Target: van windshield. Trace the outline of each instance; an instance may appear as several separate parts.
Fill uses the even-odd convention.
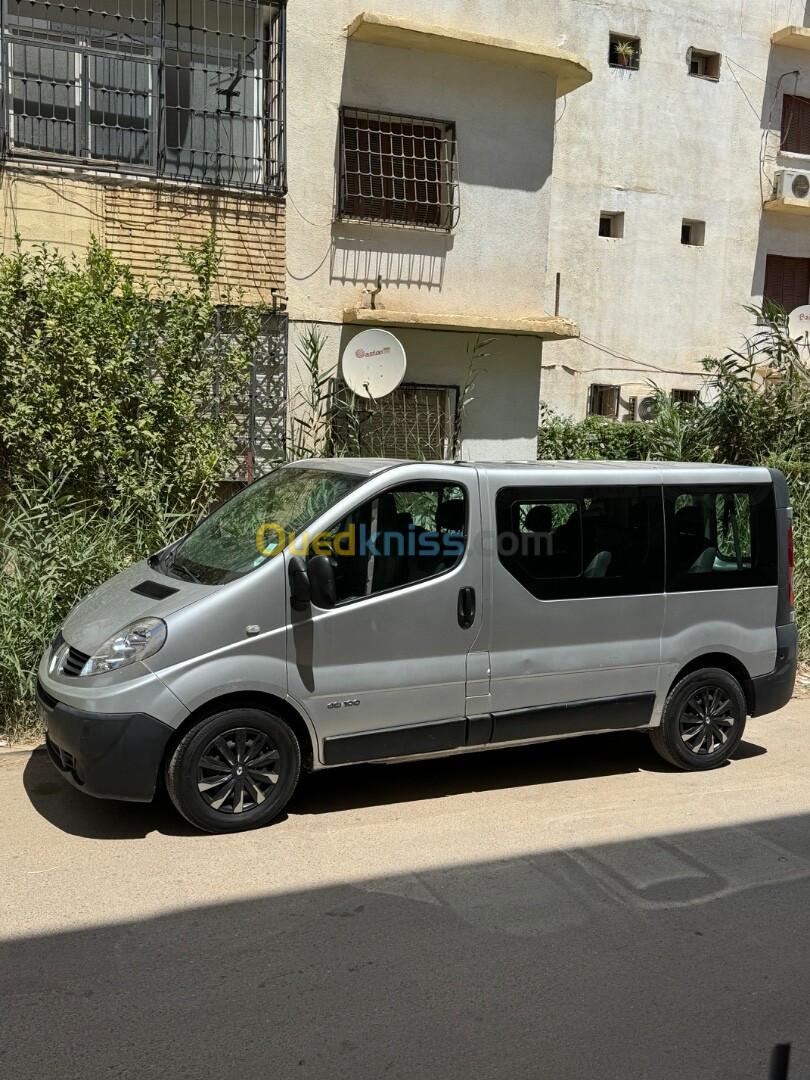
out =
[[[281,534],[299,534],[365,481],[365,477],[321,469],[284,466],[244,489],[205,519],[155,567],[170,575],[210,585],[222,584],[250,573],[282,549]],[[260,550],[257,534],[263,526],[268,526],[264,533]]]

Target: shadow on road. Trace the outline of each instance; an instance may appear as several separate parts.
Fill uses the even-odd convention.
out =
[[[390,877],[283,892],[271,858],[257,862],[254,885],[276,891],[251,900],[185,908],[158,916],[0,942],[0,997],[7,1033],[0,1040],[0,1075],[18,1080],[100,1080],[266,1078],[314,1080],[488,1080],[494,1078],[705,1080],[766,1080],[773,1044],[793,1041],[795,1078],[810,1075],[807,1041],[807,912],[810,875],[810,815],[473,864],[446,866]],[[101,879],[96,886],[101,910],[107,886]],[[197,862],[176,872],[198,875]]]
[[[302,776],[301,783],[288,808],[288,814],[325,814],[373,806],[444,798],[466,793],[569,782],[588,778],[647,772],[672,772],[671,768],[658,757],[645,734],[633,732],[571,739],[545,744],[390,765],[354,766]],[[32,754],[24,771],[23,782],[30,801],[38,813],[64,832],[94,839],[136,839],[155,831],[170,835],[191,835],[194,830],[175,812],[164,792],[151,805],[123,803],[93,799],[72,788],[56,771],[43,751]],[[766,754],[763,747],[743,741],[733,757],[735,761]]]

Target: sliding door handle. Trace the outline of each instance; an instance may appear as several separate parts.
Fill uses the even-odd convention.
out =
[[[469,629],[475,623],[476,605],[476,601],[475,590],[470,587],[465,587],[460,590],[458,600],[458,618],[459,626],[463,629]]]

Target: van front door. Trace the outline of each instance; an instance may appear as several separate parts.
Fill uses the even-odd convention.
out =
[[[482,575],[481,544],[470,542],[480,534],[480,505],[477,473],[469,468],[446,466],[418,480],[398,483],[368,499],[328,532],[337,587],[337,606],[332,610],[290,611],[288,635],[288,685],[290,695],[308,710],[317,733],[322,763],[330,765],[439,752],[467,744],[466,697],[466,662],[481,627]]]
[[[536,486],[498,488],[492,492],[499,536],[498,555],[493,561],[493,596],[490,645],[492,676],[493,742],[516,742],[577,733],[644,726],[651,720],[659,679],[665,602],[663,497],[661,486],[579,487]]]

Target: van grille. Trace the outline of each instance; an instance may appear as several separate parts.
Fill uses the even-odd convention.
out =
[[[37,679],[36,688],[36,693],[45,706],[50,709],[56,708],[57,702],[58,701],[46,692],[39,679]]]
[[[76,762],[74,756],[57,745],[46,734],[46,748],[54,764],[63,771],[70,771],[76,774]]]
[[[67,676],[72,677],[78,677],[84,666],[90,658],[89,654],[86,654],[71,646],[69,647],[62,664],[62,673]]]

